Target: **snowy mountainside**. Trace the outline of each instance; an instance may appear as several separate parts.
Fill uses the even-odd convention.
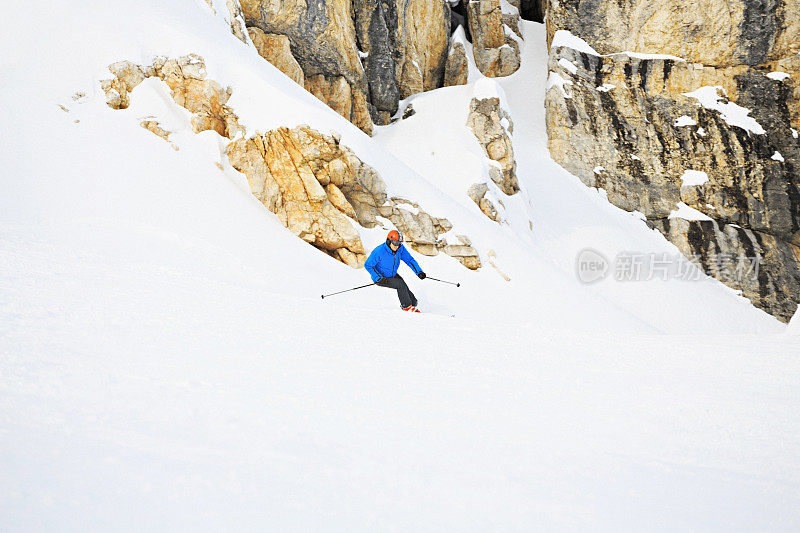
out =
[[[474,279],[471,290],[440,297],[441,291],[431,288],[432,311],[447,297],[451,303],[448,314],[458,307],[461,316],[479,317],[511,308],[526,308],[525,317],[553,327],[620,328],[636,331],[690,332],[780,330],[774,322],[714,283],[637,283],[625,288],[616,283],[602,295],[604,288],[585,287],[574,278],[575,258],[582,247],[592,246],[604,252],[603,242],[615,241],[616,248],[629,245],[631,237],[657,242],[645,250],[674,252],[674,248],[651,234],[636,220],[629,222],[633,232],[617,228],[628,220],[615,214],[610,225],[598,225],[599,210],[609,210],[601,198],[594,201],[591,190],[569,198],[538,197],[536,187],[559,190],[573,186],[574,180],[543,157],[541,131],[524,132],[531,120],[541,125],[540,116],[521,116],[515,138],[527,202],[513,228],[497,228],[476,212],[465,192],[469,185],[484,170],[452,167],[462,172],[442,191],[440,169],[410,169],[395,157],[421,160],[413,150],[430,144],[433,152],[461,156],[461,146],[477,147],[472,138],[465,138],[462,117],[468,108],[470,86],[435,91],[416,97],[451,101],[437,103],[457,118],[418,115],[395,126],[409,146],[394,156],[293,83],[237,39],[230,39],[229,25],[220,13],[213,17],[201,1],[195,9],[159,8],[139,32],[137,25],[98,27],[94,35],[109,46],[95,48],[77,60],[37,59],[64,69],[61,89],[31,79],[24,102],[39,94],[42,100],[35,110],[17,109],[20,122],[36,119],[63,128],[41,171],[33,172],[24,158],[8,162],[12,169],[24,162],[24,172],[34,177],[20,191],[45,214],[36,220],[73,223],[76,216],[134,221],[147,209],[147,225],[172,229],[194,217],[179,214],[162,188],[173,186],[178,196],[185,195],[205,177],[215,187],[223,186],[215,162],[223,166],[226,178],[246,190],[242,175],[232,169],[223,155],[222,140],[210,132],[193,135],[186,119],[175,137],[182,150],[176,151],[138,126],[142,116],[186,113],[168,100],[165,87],[151,84],[135,88],[130,109],[113,112],[105,106],[97,82],[108,77],[106,66],[125,57],[146,65],[153,56],[195,53],[204,58],[210,78],[234,89],[229,103],[250,135],[257,130],[307,123],[322,132],[335,131],[356,154],[380,173],[394,195],[411,197],[432,214],[449,218],[457,232],[468,235],[483,256],[494,249],[501,269],[513,280],[508,286],[491,268],[472,274],[444,256],[425,260],[444,278]],[[541,90],[542,74],[532,67],[508,79],[511,84],[521,77],[520,101],[511,110],[541,109],[527,104],[537,83]],[[90,152],[76,171],[96,196],[77,193],[71,180],[52,182],[45,177],[70,172],[69,157]],[[235,231],[210,227],[188,234],[240,256],[238,247],[224,244]],[[718,317],[701,324],[692,318],[689,310],[710,298],[720,302],[707,308]],[[39,129],[22,130],[10,143],[16,154],[37,141]],[[339,268],[321,259],[314,271],[340,271],[345,285],[363,279],[363,274]],[[541,31],[531,29],[526,57],[542,61]],[[119,153],[111,154],[95,136],[105,136],[109,133],[131,136],[118,144]],[[26,217],[26,202],[17,202],[4,212],[17,224]],[[420,125],[429,132],[453,128],[459,137],[414,131],[404,135],[405,123]],[[361,230],[367,248],[382,242],[382,230]],[[306,296],[326,292],[330,285],[304,283]],[[103,7],[87,20],[113,19],[113,8]],[[157,222],[153,195],[161,198],[165,220]],[[97,196],[125,197],[124,203],[96,202]],[[107,168],[125,168],[129,171],[109,181]],[[200,209],[209,227],[216,224],[207,209]],[[185,197],[174,200],[183,205],[196,205],[197,200]],[[263,210],[247,197],[240,200],[264,215]],[[545,230],[552,218],[559,217],[553,234]],[[69,97],[81,91],[88,96],[72,102]],[[246,238],[239,232],[241,240],[266,240],[256,234]],[[133,156],[134,145],[144,146],[141,156]],[[250,265],[263,272],[265,267],[257,259]],[[107,129],[93,128],[101,116]],[[245,257],[255,254],[258,247],[248,246]],[[185,28],[182,32],[162,31],[166,27]],[[532,296],[547,305],[530,305]],[[530,172],[546,164],[549,172]],[[225,235],[216,243],[206,235]],[[217,35],[217,39],[195,37],[191,35]],[[291,283],[274,285],[279,289],[293,287]],[[70,112],[62,112],[54,103],[64,105]],[[154,161],[151,150],[164,155]],[[654,291],[651,297],[642,297],[642,291]],[[505,313],[507,320],[513,320],[517,313]],[[174,176],[174,182],[164,181],[163,175]],[[665,302],[653,310],[652,301]],[[554,267],[553,258],[560,256],[560,263]],[[67,137],[72,147],[59,141]],[[510,205],[522,202],[513,196]],[[136,168],[127,159],[137,159]],[[519,239],[531,244],[519,246]]]
[[[521,71],[498,81],[512,115],[521,192],[507,199],[504,224],[486,219],[466,193],[487,172],[477,141],[464,125],[478,75],[472,64],[470,84],[412,96],[415,115],[380,129],[370,138],[288,79],[232,34],[220,1],[213,13],[204,0],[165,3],[147,0],[124,12],[109,1],[40,7],[19,3],[25,20],[36,21],[36,47],[20,21],[4,20],[1,95],[5,103],[0,204],[0,476],[0,528],[6,530],[187,529],[432,529],[643,527],[760,528],[765,522],[787,530],[800,524],[800,449],[796,443],[800,344],[781,324],[714,280],[581,284],[575,274],[575,257],[586,247],[611,257],[624,250],[675,254],[674,247],[632,215],[620,211],[548,159],[544,136],[545,49],[542,26],[524,23],[525,47]],[[409,197],[468,236],[484,258],[493,250],[496,265],[471,272],[446,255],[418,258],[429,275],[462,282],[459,288],[408,278],[426,313],[411,317],[399,312],[393,294],[375,287],[321,301],[319,295],[369,282],[365,272],[338,263],[294,236],[250,194],[246,181],[225,159],[225,139],[211,131],[192,134],[188,114],[172,102],[164,83],[149,79],[134,90],[128,110],[109,109],[100,87],[110,64],[124,59],[147,65],[157,55],[175,57],[191,53],[203,56],[210,78],[233,89],[229,104],[248,132],[302,124],[341,135],[342,142],[378,171],[394,195]],[[143,116],[154,116],[174,127],[173,146],[138,125]],[[368,249],[382,242],[386,230],[358,228]]]

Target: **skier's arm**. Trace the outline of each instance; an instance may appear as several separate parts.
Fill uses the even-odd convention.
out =
[[[413,270],[415,274],[419,275],[422,271],[421,267],[418,264],[413,257],[407,250],[404,246],[401,252],[401,259]]]
[[[364,267],[370,275],[372,280],[377,283],[382,277],[377,271],[376,267],[377,263],[377,256],[374,250],[370,255],[365,263]]]

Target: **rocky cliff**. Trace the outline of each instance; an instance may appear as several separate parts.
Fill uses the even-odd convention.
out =
[[[244,175],[253,195],[295,235],[334,258],[354,268],[362,266],[366,258],[358,227],[399,229],[412,249],[424,255],[434,256],[441,252],[451,256],[467,268],[475,270],[481,266],[479,254],[467,236],[452,232],[453,226],[447,219],[432,216],[410,199],[389,196],[385,183],[377,171],[365,163],[349,148],[341,144],[336,134],[324,134],[307,126],[284,127],[245,137],[246,130],[227,103],[233,91],[208,78],[204,60],[195,54],[174,59],[159,57],[149,66],[142,66],[125,60],[108,66],[112,76],[101,83],[108,105],[115,109],[126,109],[130,104],[130,93],[147,78],[158,78],[166,84],[175,104],[191,112],[191,128],[194,133],[213,130],[228,140],[225,153],[232,167]],[[169,142],[171,133],[151,116],[140,123],[144,128]],[[392,222],[383,226],[381,218]]]
[[[518,29],[519,11],[519,0],[510,3],[499,0],[470,0],[467,10],[470,32],[473,38],[473,51],[476,64],[483,75],[491,77],[508,76],[520,68],[520,52],[517,39],[522,39]]]
[[[373,123],[386,124],[397,110],[399,100],[415,93],[441,86],[449,47],[450,25],[449,5],[441,1],[419,0],[329,0],[314,2],[295,0],[241,0],[247,27],[256,28],[267,35],[284,35],[288,40],[292,54],[304,73],[306,88],[365,131],[370,133]]]
[[[474,57],[479,68],[486,76],[506,76],[520,68],[518,27],[520,0],[454,0],[322,0],[315,2],[300,0],[241,0],[241,7],[250,35],[260,54],[365,132],[370,133],[374,124],[387,125],[398,109],[399,101],[417,93],[444,86],[466,83],[466,58],[463,45],[451,41],[451,29],[460,23],[472,30]],[[453,14],[451,5],[464,15]]]
[[[800,160],[800,2],[793,0],[666,0],[656,3],[643,0],[550,0],[547,15],[550,77],[546,99],[549,146],[553,158],[588,185],[606,190],[610,202],[626,210],[639,212],[682,251],[723,282],[743,292],[755,305],[788,322],[800,302]],[[751,276],[732,275],[725,264],[740,257],[756,257],[758,268]]]

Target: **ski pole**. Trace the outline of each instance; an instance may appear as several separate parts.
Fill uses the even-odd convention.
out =
[[[433,277],[427,276],[426,279],[430,279],[436,281],[453,285],[460,287],[460,283],[455,283],[443,280],[438,279]]]
[[[325,295],[321,295],[322,300],[326,297],[327,297],[352,291],[368,287],[374,285],[375,285],[374,281],[373,283],[341,291],[330,294]]]

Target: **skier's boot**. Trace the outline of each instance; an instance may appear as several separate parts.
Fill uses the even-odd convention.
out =
[[[414,306],[412,305],[404,308],[403,309],[402,307],[403,311],[420,313],[420,311]]]

